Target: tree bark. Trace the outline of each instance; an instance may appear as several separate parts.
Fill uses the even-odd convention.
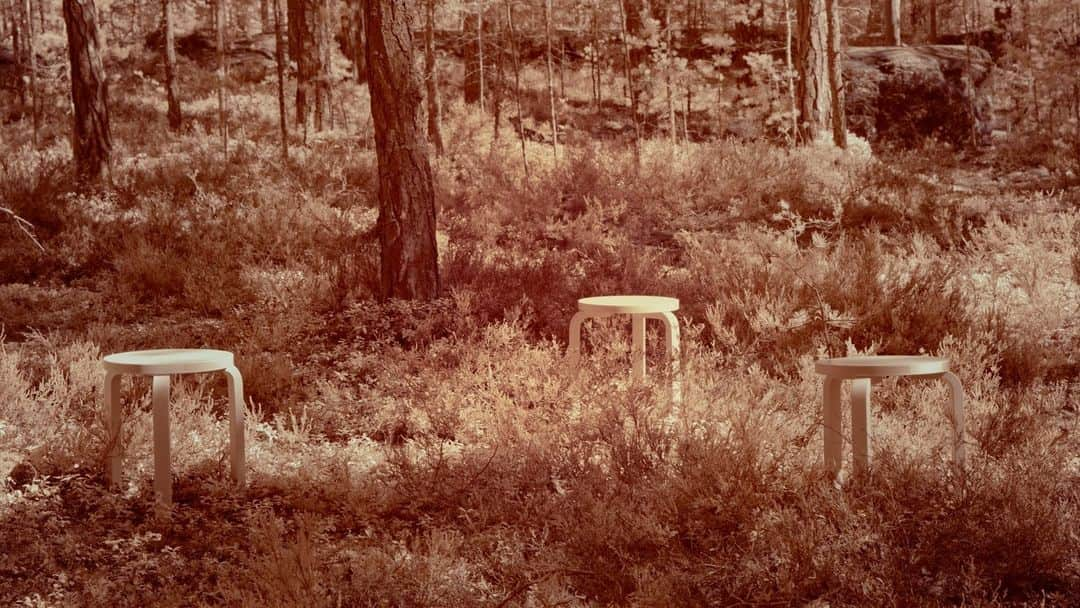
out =
[[[287,163],[289,157],[288,146],[288,122],[286,116],[285,87],[285,62],[284,57],[286,44],[283,37],[281,22],[280,0],[273,0],[273,19],[275,38],[275,58],[277,77],[277,87],[282,156]]]
[[[637,107],[637,99],[633,77],[633,70],[628,34],[630,30],[631,22],[626,5],[626,0],[618,0],[620,12],[621,39],[624,57],[624,67],[627,84],[629,102],[634,129],[634,144],[635,162],[640,164],[640,151],[641,129]],[[640,15],[638,15],[637,22],[640,27]]]
[[[308,116],[311,111],[309,100],[313,101],[313,83],[317,69],[312,56],[313,52],[314,37],[308,17],[307,5],[310,0],[287,0],[289,57],[296,63],[296,75],[297,83],[295,101],[296,123],[303,126],[306,134]]]
[[[101,58],[96,10],[93,0],[63,0],[63,11],[68,41],[74,121],[72,144],[75,166],[80,179],[87,181],[99,181],[109,176],[112,146],[108,112],[108,87]]]
[[[352,34],[351,37],[351,46],[354,69],[357,81],[361,84],[367,82],[366,70],[365,47],[363,0],[352,0],[350,25]]]
[[[435,9],[435,0],[425,0],[424,60],[424,76],[426,87],[427,125],[427,135],[430,142],[434,147],[437,155],[443,155],[444,149],[441,132],[441,112],[439,95],[438,72],[436,61],[434,33]]]
[[[831,105],[827,51],[828,26],[824,8],[824,0],[796,0],[797,26],[797,50],[796,65],[799,78],[796,95],[800,110],[799,135],[802,142],[813,142],[817,137],[819,132],[830,127]]]
[[[332,21],[331,9],[329,0],[312,0],[312,9],[315,19],[315,51],[317,55],[316,84],[315,131],[322,131],[327,128],[333,128],[332,102],[332,50],[333,38],[330,25]]]
[[[429,300],[438,297],[440,289],[436,239],[436,213],[432,172],[427,144],[419,120],[419,112],[423,97],[413,61],[413,30],[407,0],[368,0],[365,4],[366,55],[379,176],[379,206],[378,229],[381,251],[381,295],[384,299],[395,298]]]
[[[176,64],[175,41],[172,13],[171,0],[161,0],[162,14],[162,27],[164,35],[163,56],[165,75],[165,86],[168,106],[167,115],[169,127],[173,132],[180,131],[182,124],[182,115],[176,81]]]
[[[270,0],[260,0],[260,32],[266,32],[270,30],[271,18]]]
[[[225,41],[225,25],[227,18],[227,0],[216,0],[216,17],[215,21],[216,31],[218,63],[217,72],[217,89],[219,117],[219,130],[222,142],[222,148],[224,159],[228,162],[228,127],[226,115],[226,94],[225,90],[226,70]]]
[[[900,0],[882,0],[882,14],[883,30],[886,44],[894,46],[900,46],[902,42],[901,39],[901,21]]]
[[[545,0],[545,8],[544,13],[546,52],[547,84],[549,96],[549,104],[551,116],[552,149],[554,157],[558,158],[557,102],[554,87],[554,81],[551,36],[552,14],[552,0]]]
[[[505,0],[507,29],[509,34],[515,75],[515,100],[517,112],[517,123],[523,167],[527,179],[529,176],[529,168],[527,160],[524,127],[524,119],[522,110],[520,78],[520,62],[518,53],[511,0]]]
[[[833,140],[835,145],[841,148],[847,148],[847,143],[844,103],[844,93],[842,75],[842,61],[839,55],[841,47],[841,25],[839,11],[836,5],[837,0],[825,0],[826,16],[828,26],[827,54],[829,89],[830,94]]]
[[[40,125],[39,107],[41,106],[37,84],[36,75],[37,71],[32,22],[32,8],[30,0],[24,0],[24,4],[26,16],[25,43],[28,60],[29,82],[31,101],[31,111],[33,128],[32,135],[32,145],[36,149],[38,144]]]

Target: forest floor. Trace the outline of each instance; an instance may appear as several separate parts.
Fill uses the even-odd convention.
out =
[[[447,154],[435,161],[443,299],[428,304],[376,302],[375,157],[350,131],[314,136],[283,165],[276,147],[274,101],[265,95],[235,102],[236,138],[227,163],[210,133],[213,104],[191,103],[192,131],[172,137],[157,122],[135,121],[156,99],[151,88],[117,102],[118,165],[111,188],[77,192],[69,180],[65,144],[17,148],[0,166],[0,198],[33,224],[44,251],[0,216],[0,480],[0,604],[26,606],[173,605],[302,606],[769,606],[1076,605],[1080,584],[1080,202],[1073,164],[1019,163],[1001,151],[976,160],[937,145],[911,152],[844,152],[813,146],[790,150],[769,143],[644,143],[639,165],[628,146],[601,142],[565,147],[558,162],[537,142],[527,144],[528,178],[512,130],[493,142],[487,119],[459,105],[447,108]],[[102,479],[105,448],[100,358],[109,352],[165,346],[221,348],[235,352],[247,389],[249,486],[239,493],[229,487],[223,379],[207,375],[177,379],[171,405],[175,506],[169,514],[154,512],[148,384],[127,382],[126,487],[110,493]],[[953,470],[943,385],[890,380],[875,387],[874,470],[839,487],[826,480],[821,461],[820,379],[813,372],[814,357],[854,353],[925,353],[951,356],[968,398],[968,468]],[[603,293],[652,293],[680,297],[686,404],[675,413],[661,386],[630,383],[628,328],[616,321],[592,322],[586,329],[587,362],[576,381],[560,363],[576,298]],[[25,123],[3,126],[5,142],[25,136]],[[649,333],[650,352],[661,353],[660,336]]]

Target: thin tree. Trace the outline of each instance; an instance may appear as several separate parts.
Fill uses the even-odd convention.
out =
[[[514,67],[515,81],[515,101],[517,113],[517,122],[521,153],[524,170],[527,180],[529,176],[529,168],[527,160],[524,127],[524,118],[522,110],[520,78],[520,63],[516,38],[511,0],[505,0],[506,16],[507,28],[511,45],[511,49]]]
[[[260,32],[266,33],[265,32],[269,31],[271,22],[270,17],[271,9],[269,0],[259,0],[260,4]]]
[[[169,127],[172,131],[179,131],[182,125],[182,115],[177,88],[176,69],[175,37],[173,23],[171,0],[161,0],[162,16],[162,27],[164,36],[163,55],[165,74],[165,86],[168,106],[167,115]]]
[[[624,66],[630,107],[634,130],[634,146],[635,162],[640,164],[640,151],[641,129],[637,107],[637,99],[633,77],[628,32],[630,28],[630,22],[624,0],[618,0],[620,12],[620,29],[624,58]]]
[[[666,2],[665,15],[666,53],[667,66],[665,72],[666,99],[669,118],[669,131],[671,142],[673,148],[678,145],[676,114],[673,97],[672,73],[674,69],[674,63],[675,59],[673,43],[671,13],[671,1]]]
[[[434,34],[435,12],[435,0],[425,0],[424,60],[424,78],[426,86],[427,124],[427,134],[429,142],[434,146],[437,155],[443,155],[444,149],[441,132],[441,112],[438,82],[438,70],[436,60]]]
[[[552,147],[554,157],[558,159],[558,141],[556,97],[553,80],[553,70],[552,47],[551,33],[552,17],[552,0],[545,0],[545,9],[544,13],[545,25],[546,58],[547,78],[547,85],[549,96],[549,103],[551,118]]]
[[[839,12],[836,6],[836,0],[825,0],[826,17],[828,30],[827,49],[827,58],[831,108],[832,130],[834,144],[841,148],[847,148],[847,141],[842,74],[842,63],[839,55],[841,47],[841,26]]]
[[[286,43],[283,38],[281,22],[280,0],[273,0],[273,19],[275,39],[275,58],[277,78],[277,89],[282,157],[287,163],[289,157],[288,146],[288,122],[286,116],[285,87],[284,83],[285,79],[284,71],[285,67],[284,52]]]
[[[330,25],[332,20],[329,0],[313,0],[315,23],[314,31],[315,37],[315,49],[317,56],[315,126],[316,131],[322,131],[327,128],[333,129],[332,99],[333,95],[332,78],[332,48],[333,38]]]
[[[109,177],[112,146],[108,110],[108,86],[100,54],[99,37],[96,10],[93,0],[63,0],[62,5],[68,42],[72,96],[74,114],[72,143],[74,160],[77,173],[81,180],[95,182]]]
[[[793,62],[793,37],[790,5],[789,0],[784,0],[785,32],[785,63],[788,88],[790,112],[790,122],[789,145],[794,145],[798,136],[798,108],[796,96],[795,69]]]
[[[478,55],[479,101],[480,107],[483,112],[486,108],[485,101],[485,76],[484,53],[483,22],[484,18],[483,13],[483,0],[477,0],[477,41]]]
[[[828,25],[824,9],[824,0],[796,0],[797,37],[798,41],[796,63],[798,74],[797,91],[796,95],[800,112],[799,129],[799,136],[802,142],[813,142],[822,130],[830,128],[831,118],[831,101],[827,52]]]
[[[427,144],[419,118],[423,95],[413,59],[413,29],[408,0],[367,0],[365,6],[366,54],[379,179],[378,197],[379,203],[378,231],[381,251],[381,295],[384,299],[393,298],[430,300],[438,297],[440,290],[436,237],[436,214],[433,180]]]
[[[228,126],[226,116],[226,93],[225,89],[226,71],[225,42],[225,25],[227,17],[227,0],[216,0],[215,20],[218,64],[217,69],[217,90],[219,117],[219,130],[222,142],[223,157],[228,162]]]
[[[899,46],[902,44],[901,35],[901,13],[900,0],[882,0],[882,25],[886,43],[893,46]]]
[[[24,4],[26,17],[25,40],[26,52],[28,57],[29,79],[32,121],[33,127],[32,142],[35,149],[38,145],[40,124],[39,109],[41,105],[37,86],[36,75],[37,70],[34,43],[34,36],[32,24],[32,9],[30,0],[24,0]]]

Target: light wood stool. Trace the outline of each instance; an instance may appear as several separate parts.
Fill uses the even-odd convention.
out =
[[[941,357],[903,356],[857,356],[817,360],[815,364],[816,373],[824,376],[823,398],[824,438],[824,460],[826,469],[835,477],[840,473],[843,448],[841,400],[841,385],[843,380],[852,380],[851,402],[853,461],[855,471],[865,470],[870,466],[872,458],[870,441],[871,423],[870,409],[871,379],[895,376],[911,376],[943,380],[949,385],[952,395],[952,420],[954,428],[954,463],[962,468],[965,459],[964,434],[964,394],[959,378],[949,370],[949,359]]]
[[[166,506],[172,504],[169,407],[170,375],[216,372],[222,371],[227,375],[230,401],[230,459],[232,480],[238,485],[245,484],[244,411],[243,383],[241,374],[234,364],[233,354],[225,351],[201,349],[164,349],[126,352],[108,355],[104,358],[105,378],[105,399],[110,438],[107,475],[111,486],[119,486],[122,475],[122,453],[120,439],[122,420],[121,383],[122,375],[152,376],[154,475],[154,492],[159,503]]]

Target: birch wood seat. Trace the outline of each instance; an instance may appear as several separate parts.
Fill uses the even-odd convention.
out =
[[[852,380],[851,401],[853,463],[855,472],[870,468],[872,457],[870,438],[872,423],[870,408],[871,380],[876,378],[906,376],[940,379],[946,382],[951,390],[952,400],[951,415],[954,433],[953,458],[956,465],[962,467],[965,459],[964,434],[964,395],[960,379],[950,371],[949,359],[943,357],[891,356],[860,356],[817,360],[815,364],[816,373],[824,376],[823,399],[823,429],[824,459],[826,468],[835,478],[841,471],[843,450],[841,388],[843,380]]]
[[[233,354],[225,351],[205,349],[162,349],[117,353],[106,356],[103,361],[105,372],[105,399],[110,437],[107,475],[111,486],[119,486],[122,475],[122,451],[120,438],[123,414],[121,398],[121,380],[124,375],[152,376],[154,475],[154,490],[157,501],[164,506],[172,505],[169,405],[170,375],[218,372],[224,372],[228,380],[230,407],[230,460],[232,480],[238,485],[245,484],[244,405],[242,376],[235,366]]]

